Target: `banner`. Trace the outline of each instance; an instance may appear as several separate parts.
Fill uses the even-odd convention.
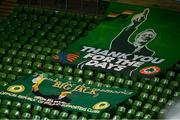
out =
[[[112,88],[100,87],[96,87],[82,83],[75,82],[73,81],[69,81],[62,79],[58,79],[45,73],[39,72],[35,73],[35,74],[28,76],[16,81],[9,84],[5,87],[2,87],[0,91],[0,96],[3,98],[7,98],[15,100],[17,100],[25,102],[29,102],[32,104],[40,104],[46,106],[52,107],[57,109],[70,110],[76,112],[83,112],[94,115],[97,115],[104,111],[108,111],[114,108],[115,106],[131,97],[136,94],[136,92],[125,88]]]
[[[65,50],[58,54],[53,56],[53,61],[74,66],[78,68],[84,69],[90,69],[97,70],[105,72],[111,72],[119,74],[124,74],[128,76],[147,77],[153,77],[173,66],[180,59],[179,48],[178,44],[180,36],[179,31],[180,33],[179,25],[180,17],[180,13],[156,8],[146,8],[138,6],[128,5],[112,2],[107,12],[107,17],[102,21],[100,25],[93,30],[85,37],[78,40],[73,43]]]

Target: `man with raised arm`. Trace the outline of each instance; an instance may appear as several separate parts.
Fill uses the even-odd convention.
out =
[[[156,36],[156,34],[154,30],[152,29],[147,29],[144,31],[143,31],[136,35],[135,40],[134,42],[130,42],[129,39],[131,36],[138,28],[143,22],[145,22],[148,16],[150,10],[148,9],[150,8],[146,8],[143,12],[135,15],[133,17],[131,20],[131,23],[120,32],[112,41],[110,45],[110,50],[115,51],[123,52],[126,53],[142,55],[146,56],[150,56],[154,55],[154,51],[150,50],[147,46]]]

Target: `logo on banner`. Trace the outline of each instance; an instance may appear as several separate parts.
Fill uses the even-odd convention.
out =
[[[110,105],[109,103],[104,101],[105,102],[100,102],[94,105],[93,108],[93,109],[97,110],[104,109],[108,108]]]
[[[60,53],[59,55],[55,55],[53,56],[53,60],[57,61],[61,61],[63,63],[72,63],[79,57],[79,53],[69,54],[68,54],[64,52]]]
[[[146,67],[140,70],[140,73],[146,75],[156,74],[156,73],[160,72],[160,68],[156,66],[149,66],[151,67]]]
[[[20,93],[24,91],[25,89],[26,88],[22,85],[11,85],[13,86],[9,86],[7,89],[7,91],[14,93]]]

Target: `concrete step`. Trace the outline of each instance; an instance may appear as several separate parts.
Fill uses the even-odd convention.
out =
[[[1,12],[0,15],[1,16],[6,17],[13,11],[6,11],[2,12],[0,11]]]
[[[0,20],[6,19],[6,17],[4,17],[0,16]]]
[[[10,13],[1,13],[0,16],[0,18],[7,18],[8,17]]]
[[[0,5],[0,9],[3,9],[8,10],[6,9],[11,10],[15,9],[14,8],[14,6],[5,6],[7,5],[3,6],[5,5]]]
[[[12,2],[17,2],[19,0],[5,0],[3,1]]]
[[[9,13],[13,10],[5,9],[0,9],[0,14],[5,13]]]
[[[4,2],[4,1],[0,4],[3,6],[9,6],[16,7],[18,4],[15,2],[16,3],[12,2],[14,3],[10,2]]]
[[[5,16],[5,17],[9,15],[9,13],[1,13],[0,16]]]
[[[17,5],[17,0],[3,0],[1,4],[0,5],[0,19],[4,19],[7,18],[7,17],[18,4]]]
[[[0,15],[0,19],[8,18],[6,17],[10,14],[4,13]]]

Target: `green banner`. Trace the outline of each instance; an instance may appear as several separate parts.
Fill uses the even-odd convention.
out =
[[[68,81],[63,79],[58,79],[45,73],[39,72],[16,81],[11,83],[7,86],[0,89],[0,96],[4,98],[6,98],[23,101],[24,102],[29,102],[33,104],[41,104],[47,106],[48,106],[59,109],[68,110],[75,112],[82,112],[93,115],[97,115],[101,113],[102,111],[106,110],[108,111],[112,109],[117,105],[122,102],[135,95],[135,91],[129,90],[125,88],[116,88],[96,87],[72,81]]]
[[[148,77],[153,77],[173,66],[180,58],[179,49],[179,45],[180,31],[179,26],[180,28],[179,20],[180,22],[180,13],[172,11],[155,8],[146,8],[138,6],[129,5],[112,2],[106,14],[107,17],[93,30],[85,37],[77,41],[72,44],[64,51],[58,54],[53,56],[53,61],[59,62],[65,64],[71,65],[82,69],[84,68],[97,70],[105,72],[111,72],[119,74],[124,74],[129,76]]]

